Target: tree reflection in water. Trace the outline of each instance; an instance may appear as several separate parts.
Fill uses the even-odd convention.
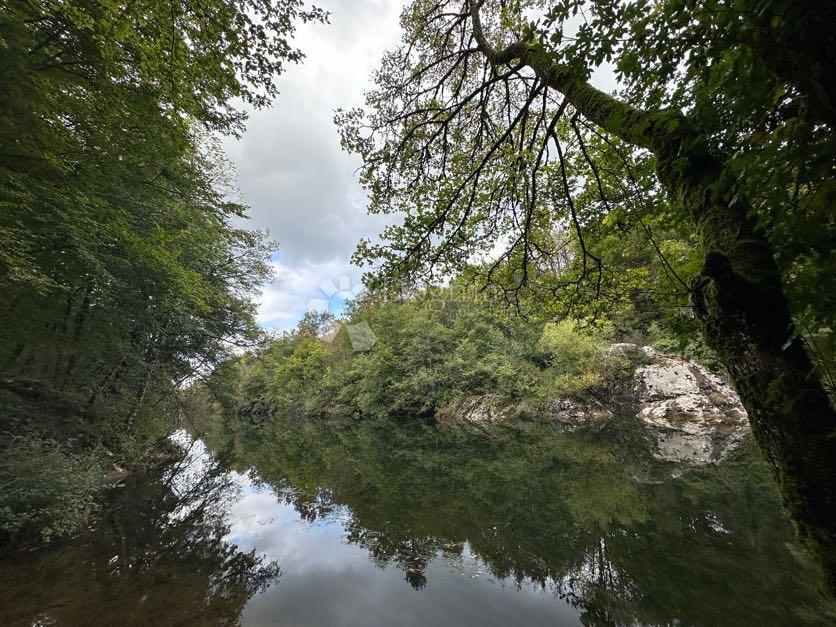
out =
[[[112,624],[115,616],[120,624],[151,625],[237,624],[245,603],[256,593],[276,582],[280,575],[279,565],[250,552],[243,552],[228,541],[227,506],[240,489],[221,463],[190,448],[179,460],[148,475],[130,480],[116,491],[96,531],[65,546],[17,555],[0,562],[0,624],[56,624],[79,625]]]
[[[546,425],[513,426],[484,433],[439,430],[422,424],[381,422],[295,424],[277,420],[268,427],[238,433],[230,444],[228,430],[208,439],[215,456],[205,455],[199,441],[191,456],[117,490],[97,531],[56,549],[38,551],[0,561],[0,624],[103,624],[182,625],[236,623],[243,617],[296,624],[323,624],[323,617],[340,618],[339,598],[369,597],[351,606],[362,624],[382,624],[405,608],[441,602],[448,623],[491,619],[497,610],[515,608],[543,618],[525,598],[531,591],[567,601],[585,624],[836,624],[833,606],[820,599],[805,553],[798,547],[767,469],[752,450],[717,467],[685,470],[653,461],[636,431],[613,425],[588,434],[561,435]],[[293,574],[243,614],[247,600],[279,579],[279,566],[230,543],[230,519],[242,543],[270,548]],[[468,585],[458,573],[525,590],[513,599],[484,581]],[[404,578],[362,575],[368,559],[381,568],[396,567]],[[385,582],[422,591],[406,600]],[[346,541],[364,550],[333,555]],[[349,573],[354,580],[347,588],[338,579]],[[276,523],[265,512],[281,513]]]
[[[733,617],[736,624],[827,623],[834,620],[833,607],[820,600],[811,569],[797,543],[766,468],[751,451],[721,466],[687,471],[653,461],[638,433],[618,425],[590,434],[558,435],[549,427],[533,426],[485,434],[440,431],[426,426],[377,423],[311,425],[277,422],[254,433],[239,434],[235,444],[238,469],[255,468],[260,478],[307,520],[339,515],[348,541],[364,548],[377,566],[395,565],[416,590],[432,584],[428,567],[434,560],[445,560],[454,568],[482,566],[497,581],[549,590],[577,608],[585,624],[725,624]]]

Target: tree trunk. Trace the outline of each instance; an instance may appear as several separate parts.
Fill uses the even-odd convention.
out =
[[[720,355],[748,412],[751,428],[762,452],[770,464],[781,491],[785,505],[794,519],[799,536],[823,571],[826,584],[831,593],[836,593],[836,417],[826,394],[813,372],[812,365],[799,338],[794,337],[789,312],[780,290],[768,289],[749,283],[734,272],[728,258],[718,253],[711,253],[701,274],[695,282],[693,299],[696,312],[704,324],[706,341]]]
[[[70,352],[67,358],[62,379],[60,385],[60,389],[64,390],[70,382],[74,373],[78,362],[80,341],[84,331],[87,317],[91,303],[89,290],[85,289],[83,298],[75,317],[71,339],[69,343]]]
[[[692,282],[692,302],[696,314],[702,322],[707,343],[720,355],[747,411],[755,439],[773,471],[786,507],[793,519],[800,538],[820,568],[827,590],[836,596],[836,414],[816,374],[801,340],[796,334],[771,246],[748,214],[748,206],[725,181],[731,180],[722,163],[697,150],[697,161],[679,158],[676,166],[667,169],[664,154],[660,160],[659,177],[678,196],[700,232],[706,259],[700,274]]]
[[[749,215],[749,207],[736,182],[736,176],[711,151],[683,114],[673,110],[645,111],[598,90],[557,61],[537,42],[515,42],[502,49],[493,48],[482,29],[478,2],[469,3],[474,37],[481,52],[496,66],[518,61],[532,68],[543,83],[564,94],[569,103],[588,120],[626,142],[647,149],[656,156],[658,177],[675,202],[679,202],[702,239],[706,265],[692,283],[692,303],[704,327],[706,341],[719,353],[746,408],[755,439],[774,472],[786,506],[794,520],[799,535],[820,568],[828,591],[836,596],[836,415],[800,339],[796,336],[771,246]]]

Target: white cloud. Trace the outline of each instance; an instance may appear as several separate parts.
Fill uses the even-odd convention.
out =
[[[271,263],[275,279],[263,289],[259,305],[259,323],[266,327],[280,332],[293,327],[302,315],[312,307],[320,309],[323,304],[333,313],[337,313],[343,298],[348,292],[359,293],[361,289],[361,270],[350,265],[346,260],[334,259],[318,262],[307,260],[301,260],[294,264],[287,263],[280,258]]]
[[[364,92],[369,86],[369,76],[384,50],[398,39],[401,0],[317,0],[316,4],[331,12],[330,25],[310,24],[300,26],[296,43],[307,55],[302,65],[289,67],[278,83],[281,94],[270,109],[252,112],[245,135],[239,140],[225,139],[224,148],[237,167],[241,193],[251,208],[248,227],[269,230],[272,239],[279,241],[280,257],[274,264],[277,279],[265,287],[260,303],[259,320],[264,326],[281,330],[291,327],[307,309],[308,300],[318,292],[321,280],[346,275],[358,282],[362,271],[350,265],[349,258],[360,238],[379,234],[385,222],[381,217],[366,215],[366,196],[355,179],[359,160],[342,152],[333,118],[335,109],[362,105]]]
[[[337,130],[333,122],[334,109],[363,105],[363,94],[370,86],[369,78],[384,50],[394,45],[400,36],[399,17],[403,0],[318,0],[314,3],[331,12],[331,24],[301,24],[295,43],[307,54],[303,64],[289,67],[279,80],[280,95],[270,109],[251,112],[246,133],[240,140],[226,139],[223,146],[237,168],[241,193],[251,208],[248,227],[269,230],[271,238],[279,242],[279,260],[273,264],[277,279],[266,286],[260,300],[259,321],[263,326],[280,330],[291,328],[307,309],[308,301],[319,294],[320,281],[348,275],[356,285],[362,272],[348,261],[360,237],[375,237],[391,217],[366,215],[366,195],[357,182],[358,159],[341,151]],[[597,70],[592,82],[605,89],[615,88],[611,67]]]

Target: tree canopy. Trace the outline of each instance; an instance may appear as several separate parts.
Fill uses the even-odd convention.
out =
[[[791,29],[817,30],[827,10],[820,2],[803,12],[795,3],[739,2],[725,10],[723,3],[578,1],[550,2],[480,2],[478,30],[470,13],[470,2],[414,2],[404,13],[404,42],[383,58],[365,108],[338,113],[345,146],[364,157],[362,180],[371,191],[371,212],[404,212],[404,222],[386,230],[382,244],[362,243],[355,258],[376,266],[379,279],[435,280],[479,262],[480,278],[512,294],[526,288],[553,290],[578,282],[614,296],[618,247],[597,240],[641,238],[669,279],[663,287],[685,299],[688,281],[700,267],[690,258],[667,251],[653,238],[657,230],[694,245],[684,205],[665,196],[655,176],[659,142],[685,125],[704,151],[722,151],[731,165],[740,197],[745,197],[771,237],[799,314],[807,306],[815,307],[819,323],[832,319],[833,303],[820,281],[832,278],[833,137],[826,120],[824,55],[792,49]],[[781,67],[762,62],[759,46],[769,37],[785,41],[782,55],[814,69],[797,77],[817,81],[806,89],[786,80]],[[610,99],[587,83],[595,67],[612,68],[624,89],[621,100]]]
[[[558,305],[605,308],[636,292],[636,265],[624,257],[633,245],[650,261],[638,283],[648,297],[698,323],[706,342],[719,354],[746,406],[752,427],[806,541],[823,563],[832,589],[836,584],[836,437],[836,414],[810,359],[815,347],[810,329],[831,338],[833,299],[834,98],[829,79],[836,40],[823,24],[834,23],[834,3],[742,1],[488,0],[414,0],[403,10],[403,41],[383,57],[364,108],[337,113],[345,147],[363,157],[361,179],[370,191],[370,211],[399,214],[403,219],[383,232],[381,242],[362,241],[355,259],[372,264],[371,286],[403,286],[443,280],[460,271],[517,308],[522,294],[539,293]],[[614,68],[621,90],[608,95],[589,81],[601,65]]]
[[[67,441],[70,457],[106,446],[120,461],[140,453],[176,412],[167,410],[179,386],[258,338],[253,296],[268,275],[267,256],[272,247],[263,234],[243,228],[247,210],[236,191],[230,167],[219,148],[219,134],[241,132],[248,107],[263,107],[277,94],[276,75],[303,55],[289,42],[299,21],[326,19],[326,14],[297,0],[130,2],[10,0],[0,7],[0,249],[0,395],[4,406],[0,423],[0,445],[37,451]],[[37,508],[23,496],[12,505],[14,524],[3,521],[4,536],[31,535],[37,531]],[[77,487],[86,496],[89,484]]]

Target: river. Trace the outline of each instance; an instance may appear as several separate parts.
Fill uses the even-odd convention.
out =
[[[436,625],[604,625],[609,624],[764,625],[833,624],[835,607],[820,599],[807,558],[795,540],[769,475],[751,446],[734,460],[706,468],[684,468],[652,461],[629,430],[563,435],[543,427],[512,428],[493,432],[447,432],[406,424],[296,425],[281,422],[255,431],[195,441],[183,431],[174,436],[183,453],[178,460],[115,487],[95,529],[58,546],[16,554],[0,562],[0,625]]]

